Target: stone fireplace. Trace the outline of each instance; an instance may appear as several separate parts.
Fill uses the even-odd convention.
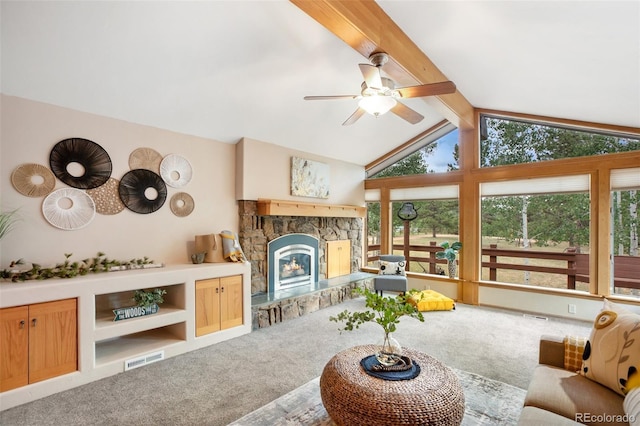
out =
[[[313,286],[318,280],[318,258],[318,239],[310,235],[294,233],[278,237],[268,243],[267,255],[268,271],[268,291],[272,293],[301,286]]]
[[[242,200],[238,202],[240,222],[238,236],[243,251],[252,268],[251,293],[253,295],[269,292],[269,244],[282,236],[293,234],[302,234],[310,236],[317,240],[316,270],[317,276],[316,281],[326,279],[326,241],[343,240],[351,240],[351,272],[359,271],[361,267],[364,227],[364,221],[362,217],[318,217],[307,215],[303,216],[263,215],[258,215],[258,201]],[[296,258],[296,264],[301,259]]]

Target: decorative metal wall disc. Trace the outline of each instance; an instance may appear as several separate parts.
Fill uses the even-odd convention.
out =
[[[44,199],[42,207],[43,213],[47,221],[52,225],[60,229],[69,230],[81,229],[90,223],[95,216],[95,205],[92,199],[84,192],[80,190],[71,188],[62,188],[51,193]]]
[[[126,208],[121,200],[119,194],[119,181],[113,178],[109,178],[109,180],[103,185],[97,188],[89,189],[85,192],[92,198],[96,206],[96,212],[100,214],[109,215],[113,215],[119,213]]]
[[[170,206],[171,210],[176,216],[180,217],[184,217],[190,215],[194,208],[194,201],[192,197],[188,194],[184,192],[180,192],[173,195],[170,200]]]
[[[158,210],[163,205],[166,200],[167,194],[167,189],[165,184],[161,177],[157,174],[145,169],[137,169],[127,172],[122,178],[119,185],[119,194],[120,198],[126,207],[130,210],[137,213],[144,214],[152,213]]]
[[[182,187],[190,181],[192,177],[192,169],[188,160],[181,156],[174,154],[170,154],[163,159],[160,165],[160,174],[164,180],[169,186],[177,188]]]
[[[140,169],[146,169],[158,174],[160,174],[160,165],[163,159],[161,154],[150,148],[138,148],[131,153],[129,157],[129,166],[131,170]]]
[[[55,188],[55,176],[48,168],[42,165],[30,163],[18,166],[11,174],[11,181],[15,189],[20,193],[26,196],[33,197],[38,197],[47,195]]]
[[[112,165],[111,160],[107,152],[99,145],[89,140],[80,138],[71,138],[60,141],[55,145],[50,154],[50,167],[53,172],[61,181],[70,186],[77,188],[84,189],[95,188],[105,183],[111,175],[112,171]],[[74,171],[70,171],[72,165],[79,165],[80,170]]]

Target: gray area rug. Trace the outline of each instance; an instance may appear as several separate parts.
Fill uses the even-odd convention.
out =
[[[525,390],[475,374],[456,369],[452,369],[457,375],[464,390],[465,398],[465,412],[462,425],[466,426],[485,425],[512,425],[516,424],[522,408],[526,392]],[[232,423],[230,426],[261,426],[265,425],[284,426],[304,425],[309,426],[333,426],[337,425],[329,417],[322,403],[319,387],[319,376],[303,385]]]

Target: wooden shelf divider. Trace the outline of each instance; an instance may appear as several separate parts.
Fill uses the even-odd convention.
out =
[[[296,216],[319,217],[349,217],[353,218],[358,217],[364,218],[366,214],[366,207],[349,205],[319,204],[284,200],[258,199],[257,204],[258,215],[265,216]]]

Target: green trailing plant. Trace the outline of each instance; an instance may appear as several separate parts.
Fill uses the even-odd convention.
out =
[[[455,242],[451,244],[448,242],[444,242],[439,245],[445,250],[436,252],[436,259],[445,259],[451,262],[455,261],[457,255],[459,251],[462,247],[462,242]]]
[[[361,289],[359,288],[353,291],[365,296],[366,300],[365,306],[370,310],[349,312],[347,309],[336,316],[331,316],[329,321],[342,322],[346,325],[339,331],[351,331],[359,328],[359,326],[367,322],[373,322],[379,325],[384,329],[385,339],[388,339],[389,334],[395,332],[401,317],[406,316],[414,318],[424,323],[424,318],[421,312],[414,306],[406,301],[406,295],[399,295],[395,297],[384,297],[367,289]]]
[[[146,308],[155,304],[160,304],[164,302],[163,296],[167,294],[166,290],[157,288],[151,291],[141,290],[136,290],[134,294],[133,300],[138,306]]]
[[[128,261],[118,261],[107,258],[104,253],[98,252],[96,257],[84,259],[80,261],[71,261],[72,253],[64,253],[65,260],[57,264],[53,267],[44,267],[34,262],[29,269],[24,270],[16,269],[19,266],[25,263],[23,259],[12,261],[9,268],[0,271],[0,278],[5,279],[9,279],[14,282],[33,280],[41,280],[55,278],[71,278],[86,275],[89,273],[96,273],[135,268],[139,268],[155,262],[147,257],[140,259],[132,259]]]

